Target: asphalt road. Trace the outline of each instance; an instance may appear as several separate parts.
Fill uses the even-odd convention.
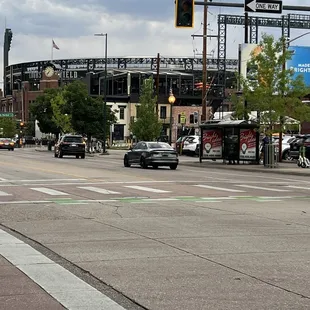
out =
[[[310,308],[310,181],[308,177],[296,176],[292,177],[274,174],[259,174],[219,169],[202,170],[180,164],[176,171],[161,169],[124,168],[122,164],[122,152],[116,151],[107,156],[88,157],[84,160],[72,158],[55,159],[49,152],[36,152],[32,149],[19,149],[12,152],[0,151],[1,168],[0,177],[0,217],[1,229],[37,250],[68,273],[68,278],[53,278],[64,285],[70,275],[75,275],[90,287],[101,294],[97,299],[108,297],[116,303],[100,309],[117,309],[116,304],[126,309],[190,310],[211,309],[261,310],[265,309],[298,310]],[[38,274],[43,264],[31,265],[25,272],[49,293]],[[13,257],[15,247],[5,249],[7,257]],[[77,299],[72,309],[84,309]],[[55,293],[53,297],[67,307],[65,302]],[[89,308],[96,309],[90,297]],[[83,294],[85,290],[82,285],[78,294]]]

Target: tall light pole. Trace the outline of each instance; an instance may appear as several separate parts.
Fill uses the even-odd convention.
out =
[[[108,44],[108,34],[106,33],[96,33],[95,36],[105,37],[105,60],[104,87],[104,95],[103,114],[103,154],[107,153],[106,152],[106,131],[107,115],[106,111],[107,97],[107,64]],[[100,92],[101,92],[100,83],[100,79],[99,82],[99,96],[101,95]]]
[[[290,43],[291,43],[300,38],[310,34],[310,31],[307,32],[302,34],[292,39],[283,40],[283,56],[284,56]],[[283,131],[282,126],[284,121],[283,117],[280,117],[280,123],[279,142],[279,162],[283,161],[282,160],[282,147]],[[286,69],[286,59],[287,58],[283,57],[282,69],[283,73]]]

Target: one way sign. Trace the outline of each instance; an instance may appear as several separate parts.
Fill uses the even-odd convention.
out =
[[[282,1],[276,0],[245,0],[244,6],[245,12],[251,12],[266,13],[281,14],[282,12]]]

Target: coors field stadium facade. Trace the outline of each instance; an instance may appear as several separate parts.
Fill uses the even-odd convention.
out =
[[[112,109],[118,111],[118,121],[113,128],[117,140],[124,140],[129,134],[129,123],[136,117],[138,112],[133,111],[135,104],[139,102],[139,93],[144,79],[152,76],[156,82],[159,108],[159,116],[163,124],[163,135],[167,134],[172,122],[176,129],[173,135],[179,135],[179,131],[186,127],[192,130],[198,127],[194,116],[202,113],[202,59],[195,57],[160,57],[158,66],[158,57],[108,57],[105,65],[105,58],[91,58],[47,60],[19,63],[6,66],[4,73],[4,88],[0,104],[1,113],[13,113],[17,119],[27,123],[32,117],[29,112],[29,108],[32,102],[48,88],[56,88],[80,79],[87,83],[89,94],[94,96],[103,95],[105,70],[107,64],[107,102]],[[218,83],[218,59],[208,59],[207,69],[208,73],[208,80],[207,84],[208,92],[207,105],[214,111],[228,111],[231,105],[229,99],[225,99],[228,95]],[[226,59],[225,91],[229,92],[235,84],[235,73],[238,69],[238,61],[234,59]],[[176,101],[172,108],[168,101],[170,88],[176,97]]]

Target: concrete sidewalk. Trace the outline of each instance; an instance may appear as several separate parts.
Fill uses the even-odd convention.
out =
[[[59,310],[66,309],[57,301],[47,293],[39,286],[21,271],[0,255],[0,310],[16,310],[20,309],[43,310]]]

